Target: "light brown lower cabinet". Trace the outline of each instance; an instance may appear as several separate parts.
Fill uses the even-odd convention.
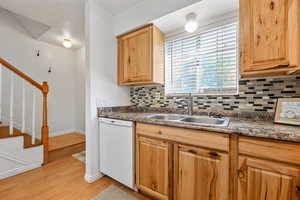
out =
[[[175,157],[174,179],[175,187],[175,200],[228,200],[229,182],[229,158],[228,153],[223,153],[189,146],[181,145],[175,145],[175,149],[174,153]]]
[[[171,188],[171,184],[169,179],[172,177],[171,164],[172,149],[170,144],[166,142],[143,137],[137,137],[136,154],[136,168],[137,172],[136,183],[138,188],[144,192],[154,197],[162,200],[166,200],[171,199],[172,194],[170,188]]]
[[[252,138],[239,136],[230,137],[224,134],[187,129],[161,126],[137,123],[136,130],[136,182],[138,189],[156,199],[163,200],[300,200],[300,144],[296,143]]]
[[[300,195],[299,193],[300,189],[300,168],[299,166],[283,164],[278,162],[268,161],[261,159],[240,156],[239,160],[238,181],[238,200],[300,200]]]

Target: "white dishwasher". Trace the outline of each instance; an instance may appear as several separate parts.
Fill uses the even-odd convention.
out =
[[[104,174],[114,179],[130,188],[134,189],[134,135],[133,122],[129,121],[118,120],[105,118],[99,118],[100,142],[100,171]]]

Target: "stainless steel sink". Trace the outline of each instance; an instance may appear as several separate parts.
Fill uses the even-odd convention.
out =
[[[186,123],[187,124],[203,126],[226,127],[229,123],[229,118],[217,118],[205,116],[191,116],[185,115],[165,114],[156,114],[148,117],[150,119],[167,121],[182,122]]]
[[[216,118],[201,116],[190,116],[192,117],[187,117],[183,119],[179,120],[186,123],[187,123],[199,125],[210,126],[220,126],[224,127],[228,126],[229,122],[229,118]]]
[[[177,121],[185,118],[187,116],[182,115],[168,114],[154,114],[156,115],[152,115],[147,118],[152,119],[163,120],[168,121]]]

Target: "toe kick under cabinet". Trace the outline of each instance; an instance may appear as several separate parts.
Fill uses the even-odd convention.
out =
[[[165,200],[257,200],[263,199],[270,200],[300,200],[300,144],[254,138],[240,137],[233,135],[181,128],[154,125],[137,123],[136,128],[136,180],[137,188],[142,192],[156,199]]]

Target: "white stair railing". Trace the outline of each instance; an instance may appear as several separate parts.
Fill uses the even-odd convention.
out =
[[[2,65],[0,62],[0,122],[2,122]]]
[[[35,127],[36,113],[35,115],[36,111],[35,113],[36,105],[36,95],[34,91],[33,92],[33,98],[32,113],[32,138],[31,136],[32,140],[31,143],[34,144],[35,144],[36,132]]]
[[[25,133],[25,125],[26,127],[25,120],[26,104],[25,87],[25,82],[23,79],[22,84],[22,125],[21,132],[24,133]]]
[[[9,126],[9,135],[13,135],[14,134],[14,130],[15,120],[14,113],[15,91],[16,85],[15,76],[13,72],[9,72],[10,77],[9,96]],[[35,90],[33,87],[32,94],[32,113],[31,140],[31,144],[36,144],[37,135],[36,132],[36,113],[37,95]],[[25,80],[22,80],[21,104],[21,132],[24,133],[26,132],[26,84]],[[2,64],[0,64],[0,122],[2,118]]]
[[[14,109],[13,105],[14,101],[14,75],[11,71],[10,76],[11,76],[10,79],[10,109],[9,114],[10,112],[9,117],[9,134],[12,135],[13,135],[14,125],[13,116],[14,118],[13,113]]]
[[[9,135],[13,135],[14,134],[14,130],[15,120],[14,113],[15,91],[16,85],[15,76],[13,72],[9,72],[10,77],[9,96]],[[32,113],[31,140],[31,144],[36,144],[37,135],[36,132],[36,112],[37,96],[36,92],[33,87],[32,94]],[[26,132],[26,84],[25,80],[22,80],[21,104],[21,132],[24,133]],[[1,122],[2,112],[2,64],[0,64],[0,120]]]
[[[9,125],[8,131],[10,135],[14,135],[14,126],[20,127],[22,134],[29,130],[31,134],[32,138],[31,143],[36,144],[37,135],[36,124],[36,114],[37,100],[42,100],[42,115],[41,122],[42,120],[41,133],[41,142],[44,146],[44,163],[47,163],[48,159],[49,146],[48,137],[49,133],[48,122],[48,96],[49,88],[47,82],[40,83],[34,80],[11,64],[6,61],[0,57],[0,122],[5,118]],[[31,91],[26,89],[26,83],[30,83],[34,88],[39,90],[42,99],[37,99],[37,92],[33,89],[32,100],[32,116],[30,116],[30,110],[26,108],[31,102],[31,100],[28,101],[26,94],[27,91]],[[21,92],[18,93],[19,89],[19,81],[14,80],[16,76],[22,79]],[[5,72],[2,68],[8,69],[8,79],[2,79]],[[14,107],[15,98],[21,103],[21,108],[18,106]],[[31,131],[29,129],[27,120],[28,119],[32,118]],[[9,110],[3,109],[2,105],[7,105],[8,104]],[[7,93],[6,98],[3,98],[2,92]],[[14,113],[20,113],[20,116],[14,116]],[[5,90],[2,91],[5,82]]]

